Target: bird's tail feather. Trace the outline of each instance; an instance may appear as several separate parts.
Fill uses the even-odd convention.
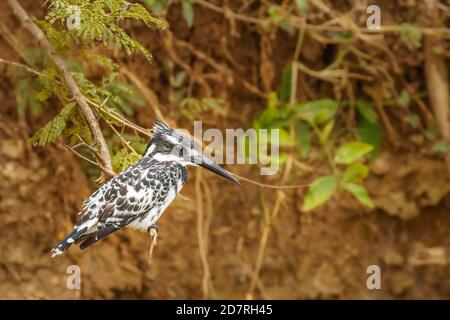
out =
[[[88,228],[87,227],[79,229],[76,229],[73,231],[57,245],[51,250],[52,256],[52,258],[63,253],[76,241],[86,232]]]

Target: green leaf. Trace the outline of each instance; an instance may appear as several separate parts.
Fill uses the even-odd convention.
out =
[[[273,129],[275,130],[279,130],[279,145],[282,146],[288,147],[293,146],[297,146],[298,142],[293,138],[290,135],[285,129],[280,128],[278,129]]]
[[[369,168],[365,165],[359,162],[355,162],[351,164],[345,169],[343,176],[343,181],[346,182],[352,182],[359,183],[365,178],[366,178],[369,172]]]
[[[365,100],[358,99],[357,101],[356,99],[356,106],[359,112],[365,119],[374,124],[378,122],[378,116],[376,112],[372,103]]]
[[[329,99],[323,99],[321,100],[312,101],[304,104],[300,104],[294,107],[295,112],[300,118],[313,124],[323,124],[327,122],[334,117],[337,111],[338,105],[336,101]]]
[[[37,132],[30,139],[30,143],[35,146],[42,146],[49,142],[53,142],[63,131],[66,128],[67,122],[72,111],[76,104],[75,102],[71,102],[66,105],[54,119],[49,122],[42,128]]]
[[[278,23],[278,26],[282,29],[288,33],[292,33],[293,29],[294,30],[292,25],[291,20],[287,19],[280,19]]]
[[[173,82],[173,86],[177,88],[181,87],[184,84],[187,77],[187,75],[185,71],[181,71],[177,73]]]
[[[308,10],[309,5],[308,0],[295,0],[295,4],[300,14],[305,15]]]
[[[430,140],[431,140],[435,139],[438,135],[439,132],[436,123],[432,123],[427,129],[425,133],[425,136]]]
[[[25,111],[28,105],[32,106],[31,105],[34,100],[37,104],[37,102],[35,99],[35,94],[34,89],[33,89],[31,80],[28,78],[24,78],[26,79],[21,79],[17,84],[15,88],[17,100],[17,108],[19,112],[20,113],[26,112]]]
[[[190,29],[193,25],[194,19],[194,13],[193,6],[191,2],[191,0],[182,0],[182,10],[183,16],[185,19]]]
[[[36,96],[37,101],[41,102],[45,102],[46,101],[51,97],[52,93],[52,92],[44,88],[45,89],[40,90]]]
[[[402,90],[402,91],[398,100],[399,105],[402,107],[407,108],[409,105],[411,101],[411,97],[409,93],[405,90]]]
[[[447,141],[439,141],[433,145],[432,150],[433,152],[442,153],[447,153],[448,151],[448,145]]]
[[[378,153],[379,148],[383,132],[381,126],[377,123],[372,123],[364,118],[360,118],[357,124],[357,132],[360,139],[364,142],[369,144],[373,146],[373,151],[369,154],[369,159],[372,160],[375,158]]]
[[[268,129],[273,128],[279,128],[285,125],[286,120],[282,119],[282,115],[278,106],[278,102],[277,93],[272,91],[269,95],[267,105],[265,110],[258,115],[253,124],[256,129],[260,129],[264,128]]]
[[[292,68],[291,64],[288,64],[285,68],[283,75],[282,81],[279,90],[279,98],[281,103],[285,104],[289,103],[290,99],[291,91],[292,69]]]
[[[167,4],[165,0],[144,0],[143,2],[154,12],[157,14],[162,14],[166,8],[167,6]]]
[[[405,117],[405,121],[410,124],[413,128],[417,128],[418,127],[420,123],[420,119],[418,115],[412,114]]]
[[[323,176],[315,180],[309,187],[305,197],[305,201],[302,207],[303,212],[309,211],[319,206],[329,200],[336,190],[338,183],[338,176]]]
[[[419,27],[408,23],[403,23],[399,26],[399,30],[401,35],[402,40],[406,43],[410,43],[415,46],[413,47],[419,48],[421,47],[422,33]]]
[[[112,161],[113,170],[118,173],[124,170],[130,166],[132,164],[137,161],[141,158],[141,155],[134,153],[129,152],[126,148],[122,148],[113,156]]]
[[[343,187],[346,191],[350,192],[359,202],[366,206],[370,208],[374,208],[374,204],[368,194],[366,189],[362,186],[358,184],[354,183],[345,183]]]
[[[276,92],[272,91],[269,94],[268,98],[267,109],[275,110],[277,108],[278,102],[278,97]]]
[[[342,32],[337,32],[333,34],[333,38],[342,42],[350,42],[354,40],[355,38],[354,34],[350,31],[340,31]]]
[[[303,121],[300,121],[298,125],[298,140],[299,144],[300,154],[302,158],[306,158],[308,155],[310,150],[311,144],[311,129],[307,122]]]
[[[319,139],[321,144],[323,145],[327,142],[332,130],[333,130],[335,122],[333,118],[332,120],[328,122],[320,132],[319,135]]]
[[[353,141],[342,146],[338,149],[334,158],[334,161],[339,164],[349,164],[359,159],[365,155],[373,150],[373,146],[369,144],[363,142],[357,141]]]

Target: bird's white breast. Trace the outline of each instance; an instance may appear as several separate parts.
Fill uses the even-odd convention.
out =
[[[171,188],[167,194],[163,204],[159,206],[153,208],[145,215],[143,219],[138,218],[128,225],[132,228],[137,229],[143,231],[147,231],[149,227],[155,224],[169,205],[173,201],[177,194],[174,188]]]

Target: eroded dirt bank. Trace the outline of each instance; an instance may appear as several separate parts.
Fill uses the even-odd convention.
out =
[[[146,235],[133,231],[122,231],[86,251],[75,248],[62,258],[50,259],[49,250],[69,229],[76,216],[78,208],[91,187],[73,156],[61,147],[49,147],[44,152],[27,149],[13,116],[2,111],[2,120],[10,124],[0,131],[1,195],[0,218],[0,294],[5,298],[201,298],[203,272],[197,245],[194,183],[190,182],[182,193],[189,199],[178,199],[160,222],[160,239],[153,264],[149,269],[147,262],[148,239]],[[387,166],[369,181],[369,189],[381,210],[368,212],[349,198],[342,198],[314,213],[300,214],[292,201],[288,201],[274,224],[260,278],[259,297],[271,298],[450,298],[449,270],[447,266],[415,266],[409,262],[420,248],[450,246],[450,220],[448,214],[450,198],[443,196],[448,192],[443,162],[411,155],[399,157],[391,155]],[[259,242],[260,228],[256,194],[246,188],[224,192],[221,182],[211,179],[210,188],[214,200],[210,231],[209,260],[216,297],[231,298],[243,298],[246,294]],[[382,272],[382,291],[369,291],[366,287],[366,267],[373,264],[380,265]],[[66,267],[73,264],[81,266],[83,288],[79,291],[66,289]],[[396,161],[403,163],[401,173],[396,166]],[[447,261],[444,255],[440,261]]]

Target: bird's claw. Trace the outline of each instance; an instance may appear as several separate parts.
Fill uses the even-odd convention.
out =
[[[155,224],[151,225],[147,230],[147,231],[152,238],[157,237],[157,236],[159,229],[157,225]]]

